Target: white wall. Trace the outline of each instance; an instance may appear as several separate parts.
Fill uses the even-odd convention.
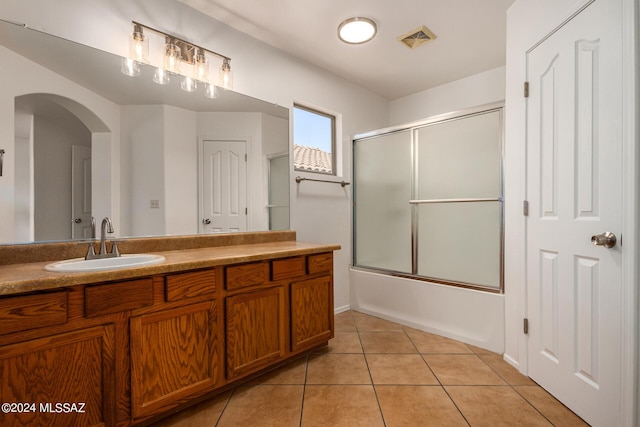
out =
[[[35,240],[43,241],[52,240],[71,240],[72,196],[72,146],[77,145],[91,148],[91,133],[75,116],[60,107],[61,113],[52,116],[36,114],[34,118],[34,161],[33,165],[34,185],[34,219],[35,227],[34,234]],[[18,167],[25,166],[17,164]]]
[[[0,91],[3,95],[0,99],[0,147],[5,150],[3,175],[0,180],[0,219],[0,242],[16,242],[15,209],[15,149],[14,121],[15,111],[15,97],[33,93],[59,95],[66,98],[55,99],[61,103],[72,100],[66,108],[80,107],[93,112],[102,122],[100,126],[93,128],[103,132],[111,130],[102,141],[107,143],[105,147],[97,147],[104,149],[106,156],[93,168],[93,172],[99,174],[102,181],[107,181],[109,188],[117,188],[110,194],[104,192],[103,197],[109,199],[102,201],[101,209],[117,218],[117,206],[119,197],[117,174],[109,156],[118,150],[117,144],[111,144],[111,140],[119,141],[119,108],[114,104],[78,85],[0,46],[0,53],[7,63],[13,65],[0,67]],[[91,148],[96,148],[97,142]]]
[[[122,126],[121,157],[120,167],[121,175],[121,200],[122,216],[120,230],[116,229],[116,234],[122,236],[131,236],[160,235],[165,234],[166,229],[164,161],[165,157],[164,112],[164,105],[143,105],[141,106],[125,106],[121,108],[122,112],[121,122]],[[151,199],[160,201],[160,209],[150,208]]]
[[[194,112],[179,108],[168,106],[164,106],[164,199],[161,206],[165,208],[166,233],[171,235],[194,234],[198,233],[198,174],[197,139],[196,126],[197,116]]]
[[[505,67],[500,67],[474,75],[411,95],[391,101],[390,106],[390,126],[409,123],[440,114],[462,110],[469,107],[482,105],[504,100],[505,92]]]
[[[15,119],[15,154],[14,163],[22,165],[21,167],[16,169],[14,174],[15,184],[15,221],[13,238],[17,241],[34,241],[34,228],[33,213],[34,205],[33,160],[33,124],[34,118],[33,114],[20,113],[16,112]]]

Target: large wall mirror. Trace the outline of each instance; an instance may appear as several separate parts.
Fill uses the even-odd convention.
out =
[[[112,219],[118,237],[132,237],[281,229],[289,229],[289,109],[219,88],[215,99],[205,98],[203,86],[189,93],[180,89],[180,76],[171,76],[169,84],[159,85],[153,82],[154,67],[142,66],[141,76],[130,77],[120,73],[121,57],[4,21],[0,21],[0,52],[3,58],[0,69],[0,147],[4,152],[0,191],[0,244],[93,238],[92,217],[98,222],[107,215]]]

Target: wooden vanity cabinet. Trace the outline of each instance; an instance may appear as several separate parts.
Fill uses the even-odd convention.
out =
[[[23,426],[32,425],[55,426],[111,426],[116,424],[117,411],[116,394],[116,332],[118,316],[92,320],[83,320],[82,288],[71,290],[61,290],[21,296],[11,296],[0,299],[0,402],[9,406],[0,411],[0,426]]]
[[[333,337],[333,319],[332,284],[330,276],[322,276],[306,280],[293,282],[291,286],[291,350],[295,352],[311,348],[326,342]]]
[[[332,280],[333,260],[332,252],[317,255],[301,256],[230,266],[225,269],[225,287],[227,291],[225,301],[226,357],[227,379],[235,379],[257,371],[295,354],[323,344],[333,337],[333,284]]]
[[[146,425],[172,410],[188,406],[192,401],[203,398],[308,350],[323,344],[333,337],[333,254],[329,252],[258,261],[102,283],[70,286],[46,291],[0,297],[0,403],[15,404],[23,413],[0,413],[0,426],[113,426]]]
[[[226,346],[227,378],[233,379],[258,370],[282,359],[286,353],[286,330],[285,295],[283,285],[240,293],[226,298]]]
[[[134,314],[130,320],[131,360],[131,397],[132,417],[136,419],[145,418],[172,408],[213,390],[220,384],[222,356],[219,303],[217,299],[217,269],[166,276],[164,303]]]

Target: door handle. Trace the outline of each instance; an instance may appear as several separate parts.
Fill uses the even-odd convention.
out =
[[[604,233],[592,236],[591,239],[591,243],[596,246],[603,246],[606,248],[613,248],[617,241],[615,234],[610,232],[604,232]]]
[[[211,224],[211,220],[208,218],[204,219],[202,221],[203,224],[207,225]]]
[[[79,218],[76,218],[72,219],[72,222],[78,224],[82,222],[82,219],[78,217]]]

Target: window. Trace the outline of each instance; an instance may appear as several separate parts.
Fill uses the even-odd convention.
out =
[[[306,107],[294,105],[293,127],[294,131],[294,170],[336,175],[335,137],[336,121],[335,116]]]

